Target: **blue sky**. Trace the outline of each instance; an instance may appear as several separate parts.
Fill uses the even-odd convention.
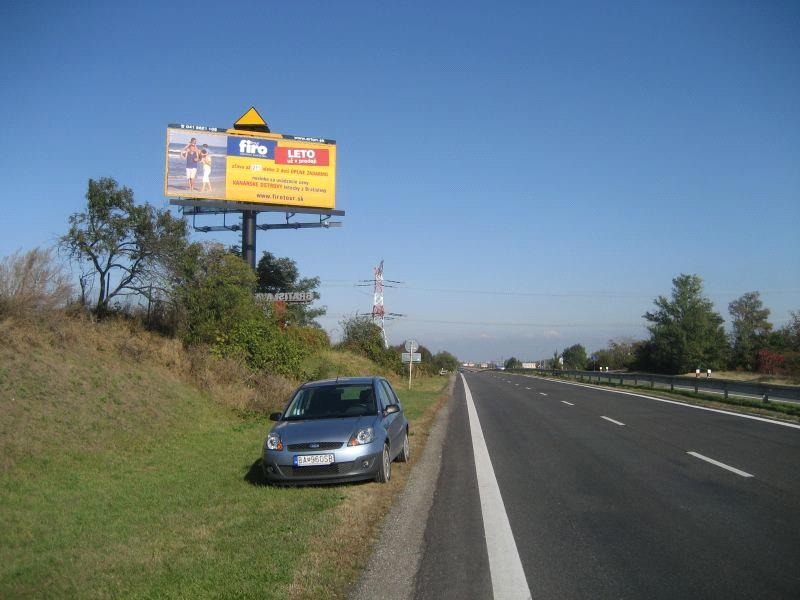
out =
[[[745,291],[760,290],[778,323],[800,308],[800,6],[795,2],[480,3],[262,2],[3,4],[0,10],[4,33],[0,43],[1,178],[0,255],[53,242],[64,230],[68,215],[82,208],[88,177],[111,176],[134,189],[137,199],[166,207],[163,191],[163,129],[171,121],[225,126],[254,104],[276,131],[338,140],[337,205],[347,212],[342,229],[260,232],[257,248],[296,258],[303,275],[320,275],[329,316],[322,323],[335,334],[340,316],[370,310],[370,292],[351,284],[371,276],[371,268],[384,257],[387,278],[405,281],[405,288],[386,290],[387,310],[409,315],[389,325],[393,343],[412,336],[435,349],[448,348],[464,359],[535,358],[580,341],[592,351],[617,335],[645,336],[641,316],[680,272],[700,274],[719,310],[727,317],[727,302]],[[196,234],[197,238],[235,243],[236,235]]]

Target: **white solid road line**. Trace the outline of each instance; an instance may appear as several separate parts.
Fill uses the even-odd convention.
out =
[[[606,416],[601,416],[601,418],[620,426],[625,426],[625,424],[619,421],[613,419]]]
[[[548,395],[547,393],[539,392],[540,395],[546,396]]]
[[[574,404],[570,402],[566,401],[564,401],[562,400],[561,402],[570,406],[574,406]]]
[[[800,424],[792,423],[740,413],[690,404],[682,402],[626,391],[610,389],[582,383],[562,381],[554,379],[547,379],[551,382],[587,388],[604,392],[628,395],[689,408],[757,421],[798,429],[800,429]]]
[[[699,459],[707,462],[714,465],[732,472],[743,477],[749,478],[754,476],[753,475],[710,458],[696,452],[691,451],[687,451],[687,454],[691,455]]]
[[[532,389],[529,387],[524,388],[527,390],[528,390]]]
[[[495,475],[469,387],[462,373],[461,377],[464,387],[480,499],[494,600],[515,599],[530,599],[531,595]]]

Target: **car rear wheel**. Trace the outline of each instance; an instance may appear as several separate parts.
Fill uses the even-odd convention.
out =
[[[408,432],[406,430],[404,438],[402,449],[400,453],[397,458],[399,462],[408,462],[410,459],[410,445],[408,436]]]
[[[391,474],[391,461],[388,444],[385,444],[384,446],[378,473],[375,478],[376,481],[380,483],[386,483],[390,480]]]

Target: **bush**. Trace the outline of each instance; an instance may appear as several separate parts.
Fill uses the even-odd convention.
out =
[[[302,362],[309,351],[294,338],[281,331],[275,324],[264,317],[257,317],[234,324],[229,332],[220,334],[212,349],[215,355],[240,360],[254,370],[299,377],[303,377]]]
[[[0,316],[12,316],[23,317],[49,312],[66,305],[72,300],[74,290],[61,266],[56,264],[51,250],[36,248],[25,253],[16,252],[0,261]]]
[[[343,330],[343,340],[338,346],[366,357],[379,365],[397,373],[402,374],[404,370],[399,352],[395,350],[386,348],[381,330],[368,316],[356,316],[340,322]]]
[[[330,348],[330,340],[326,332],[322,329],[315,327],[290,327],[286,330],[286,334],[290,337],[303,348],[310,352],[318,352],[322,350]]]
[[[229,335],[237,327],[241,332],[241,324],[252,320],[263,314],[252,295],[256,281],[254,273],[247,264],[220,245],[204,246],[193,246],[184,259],[180,269],[176,291],[183,314],[182,338],[187,345],[198,344],[214,344],[220,336]]]

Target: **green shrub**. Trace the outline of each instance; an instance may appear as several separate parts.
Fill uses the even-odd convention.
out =
[[[262,316],[258,316],[235,324],[231,327],[230,331],[220,334],[212,348],[213,352],[222,357],[238,359],[254,370],[299,377],[303,376],[302,362],[309,352],[297,339],[283,331],[274,323]]]
[[[364,356],[381,366],[400,374],[404,372],[399,351],[386,348],[381,330],[368,316],[356,316],[340,322],[344,333],[339,347]]]
[[[286,334],[298,343],[302,347],[306,349],[310,352],[316,352],[330,348],[330,340],[327,334],[323,329],[315,327],[290,327],[286,329]]]
[[[254,272],[242,260],[219,245],[202,246],[194,245],[186,253],[179,272],[176,290],[184,317],[181,337],[187,345],[200,344],[213,344],[221,336],[229,335],[233,330],[263,314],[253,297],[253,291],[256,281]]]

